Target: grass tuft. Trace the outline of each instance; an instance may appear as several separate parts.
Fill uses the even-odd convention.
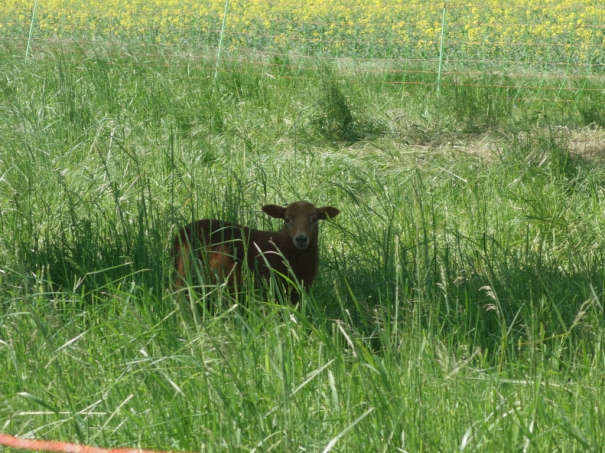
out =
[[[385,133],[385,128],[378,121],[369,119],[360,109],[353,107],[336,82],[327,80],[322,81],[320,97],[317,102],[316,113],[310,123],[319,136],[329,141],[351,143],[373,138],[378,138]]]

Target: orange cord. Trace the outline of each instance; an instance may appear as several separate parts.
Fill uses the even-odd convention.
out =
[[[41,451],[49,451],[71,453],[164,453],[150,450],[146,450],[133,448],[126,448],[104,449],[91,446],[55,441],[36,440],[26,439],[22,439],[12,436],[4,434],[0,434],[0,444],[9,447],[28,450]]]

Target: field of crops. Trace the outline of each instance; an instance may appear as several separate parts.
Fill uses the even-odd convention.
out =
[[[407,1],[317,0],[303,3],[286,0],[231,0],[228,5],[225,41],[226,48],[270,52],[291,52],[326,56],[397,59],[402,58],[434,58],[440,41],[443,16],[443,4],[419,0]],[[605,44],[605,9],[600,1],[543,1],[538,4],[519,0],[504,3],[492,0],[475,5],[464,2],[448,2],[445,23],[445,37],[447,58],[454,59],[508,60],[539,63],[603,64]],[[217,47],[226,2],[216,0],[199,2],[188,0],[127,1],[113,0],[40,0],[37,5],[34,36],[38,38],[117,39],[159,44],[202,45]],[[34,0],[12,0],[0,6],[0,36],[28,35]]]

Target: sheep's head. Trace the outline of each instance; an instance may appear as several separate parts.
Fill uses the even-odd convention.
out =
[[[330,219],[336,217],[340,211],[336,208],[328,206],[316,208],[313,204],[303,201],[293,203],[286,207],[274,205],[266,205],[261,208],[265,213],[272,217],[284,220],[284,233],[293,243],[296,248],[300,250],[304,250],[311,244],[317,242],[318,226],[318,221]]]

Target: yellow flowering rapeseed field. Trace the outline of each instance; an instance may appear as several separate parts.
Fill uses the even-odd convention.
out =
[[[288,0],[229,0],[225,40],[226,49],[269,52],[290,52],[363,58],[434,58],[439,49],[444,4],[426,0],[307,0],[303,2]],[[444,40],[447,58],[456,60],[491,59],[518,61],[561,62],[600,65],[605,51],[605,6],[602,0],[590,0],[580,3],[573,0],[542,0],[538,3],[530,0],[483,0],[474,4],[457,1],[447,3]],[[38,0],[34,34],[35,38],[109,39],[132,40],[146,43],[217,46],[225,4],[224,0]],[[4,0],[0,5],[0,36],[6,38],[27,37],[34,0]]]

